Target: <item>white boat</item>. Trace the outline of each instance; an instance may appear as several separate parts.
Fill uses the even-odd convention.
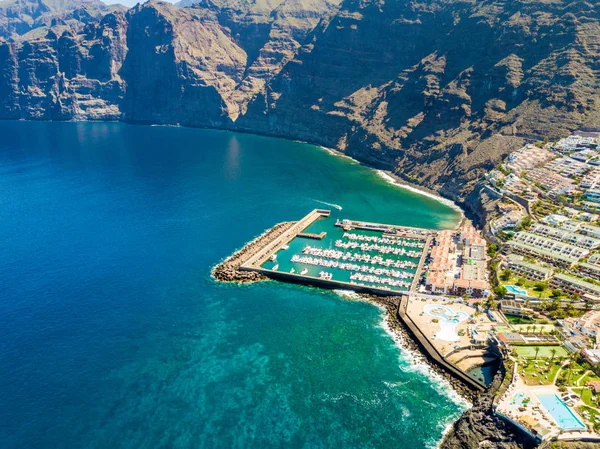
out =
[[[275,255],[274,253],[270,258],[271,261],[276,261],[277,257],[276,253]]]
[[[300,274],[302,275],[306,275],[308,273],[308,269],[306,268],[304,268],[301,272]]]
[[[289,245],[286,244],[281,247],[282,250],[286,250],[289,249]]]
[[[295,269],[293,268],[291,268],[290,271],[290,273],[295,273]]]
[[[277,264],[273,266],[272,269],[273,271],[277,271],[279,267],[279,265]]]

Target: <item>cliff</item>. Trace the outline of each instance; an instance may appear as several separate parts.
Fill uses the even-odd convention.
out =
[[[417,0],[413,2],[372,0],[182,0],[180,7],[152,1],[126,11],[91,2],[20,2],[0,2],[0,118],[75,120],[92,119],[214,127],[300,139],[335,148],[371,165],[392,170],[406,179],[434,189],[458,201],[464,201],[482,175],[528,138],[557,137],[580,127],[600,127],[600,2],[555,0]]]

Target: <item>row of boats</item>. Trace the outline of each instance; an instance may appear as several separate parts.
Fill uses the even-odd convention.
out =
[[[411,285],[411,282],[404,281],[396,279],[388,278],[382,278],[377,276],[369,275],[365,275],[361,273],[355,273],[350,276],[351,283],[356,283],[355,281],[367,282],[372,284],[385,285],[395,287],[399,287],[409,289]]]
[[[293,255],[290,262],[315,266],[319,266],[328,268],[332,268],[360,273],[367,273],[379,276],[389,276],[400,279],[411,279],[415,274],[405,271],[382,268],[370,267],[366,265],[362,265],[342,262],[317,257],[307,256]]]
[[[337,260],[356,262],[362,262],[373,265],[378,265],[396,268],[417,268],[418,264],[411,261],[391,259],[385,259],[378,255],[372,256],[368,254],[345,252],[333,249],[324,249],[307,245],[302,251],[303,254]]]
[[[378,244],[394,245],[406,247],[417,248],[423,248],[425,244],[421,241],[417,240],[384,237],[370,236],[345,232],[342,237],[354,241],[377,243]]]
[[[377,252],[381,254],[392,254],[400,256],[405,256],[411,258],[419,258],[422,251],[408,250],[408,251],[403,247],[398,248],[388,245],[384,245],[353,242],[345,242],[341,240],[336,240],[334,244],[336,248],[349,249],[359,249],[364,252]]]

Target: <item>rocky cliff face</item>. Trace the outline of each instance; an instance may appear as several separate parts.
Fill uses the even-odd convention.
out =
[[[125,11],[71,1],[50,6],[45,0],[33,2],[0,2],[0,118],[59,119],[104,119],[217,127],[295,138],[333,147],[375,166],[392,169],[409,180],[429,186],[454,199],[464,200],[480,176],[527,138],[547,135],[554,138],[581,126],[600,127],[600,1],[551,0],[417,0],[412,2],[375,0],[182,0],[180,7],[152,1]]]

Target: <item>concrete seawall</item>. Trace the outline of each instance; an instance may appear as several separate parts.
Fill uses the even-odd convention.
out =
[[[409,299],[409,296],[403,295],[399,304],[398,313],[400,319],[410,331],[424,350],[426,354],[455,378],[459,380],[469,387],[477,391],[484,391],[486,387],[485,385],[470,377],[464,372],[445,360],[445,359],[429,341],[416,324],[412,320],[406,312]]]

